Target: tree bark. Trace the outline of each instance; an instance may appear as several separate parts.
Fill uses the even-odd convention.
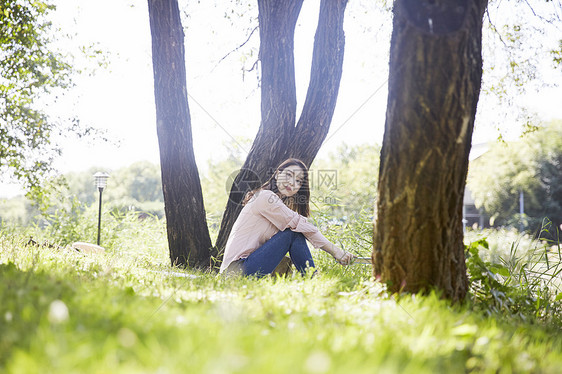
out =
[[[394,6],[393,32],[391,41],[389,90],[385,128],[380,167],[373,256],[375,276],[388,284],[391,291],[417,292],[439,289],[444,297],[456,300],[464,298],[468,288],[464,253],[462,219],[462,206],[471,140],[482,75],[481,40],[482,18],[488,0],[462,0],[446,1],[424,0],[396,0]]]
[[[291,146],[287,151],[285,158],[292,157],[300,159],[307,165],[311,165],[328,133],[335,108],[341,80],[344,54],[345,36],[343,28],[344,16],[347,0],[322,0],[320,7],[319,21],[315,36],[310,81],[303,109],[296,128],[292,129],[291,140]]]
[[[247,191],[257,187],[266,181],[269,175],[273,172],[272,168],[281,162],[289,143],[289,139],[286,135],[294,127],[296,115],[296,94],[294,64],[294,30],[303,0],[290,1],[268,0],[258,0],[260,37],[260,60],[262,73],[261,82],[261,124],[245,162],[234,181],[222,220],[221,227],[215,246],[219,253],[223,252],[232,227],[242,208],[241,204]]]
[[[172,264],[200,268],[209,267],[211,242],[206,220],[200,180],[194,156],[190,116],[187,97],[184,40],[184,35],[177,0],[148,0],[152,43],[152,49],[158,142],[159,141],[162,181],[170,256]]]
[[[241,171],[235,179],[223,217],[218,238],[215,246],[219,252],[223,251],[232,227],[242,208],[241,202],[247,192],[265,182],[277,166],[288,157],[297,157],[304,161],[307,166],[311,164],[328,132],[334,110],[340,83],[344,49],[343,17],[347,0],[323,0],[321,6],[319,24],[316,32],[311,73],[311,79],[302,115],[296,128],[296,97],[294,63],[294,29],[303,1],[259,0],[260,52],[260,59],[262,71],[261,90],[261,110],[262,118],[258,133]]]

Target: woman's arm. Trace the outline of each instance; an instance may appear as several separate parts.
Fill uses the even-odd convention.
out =
[[[279,230],[283,230],[289,227],[292,231],[303,233],[305,236],[315,248],[320,248],[330,243],[320,232],[317,227],[307,221],[306,217],[300,215],[286,206],[276,194],[268,190],[261,190],[253,203],[251,210],[254,214],[258,214],[262,216],[270,222]]]
[[[347,252],[330,242],[330,243],[327,244],[321,247],[321,249],[332,255],[335,259],[338,262],[343,265],[349,265],[352,261],[354,257],[354,255],[348,252]]]
[[[321,234],[319,230],[304,217],[293,211],[284,204],[278,196],[271,191],[267,190],[262,190],[257,195],[252,207],[253,212],[261,215],[269,221],[280,230],[284,230],[285,228],[289,228],[294,231],[303,233],[308,240],[312,243],[315,248],[320,248],[333,256],[340,264],[345,265],[350,264],[354,256],[352,254],[341,249],[332,243]]]

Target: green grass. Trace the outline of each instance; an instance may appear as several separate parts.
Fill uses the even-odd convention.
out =
[[[562,364],[562,321],[536,318],[529,314],[517,319],[501,312],[483,312],[482,300],[469,298],[464,305],[454,306],[436,296],[388,295],[382,285],[372,281],[367,266],[341,267],[323,253],[313,253],[320,271],[316,277],[263,278],[224,277],[213,274],[173,269],[173,271],[195,277],[171,276],[161,222],[149,220],[143,223],[123,220],[121,234],[113,237],[107,254],[85,255],[68,249],[25,245],[30,234],[44,242],[39,232],[2,231],[0,239],[0,373],[246,373],[250,372],[273,373],[436,373],[480,372],[491,373],[531,372],[558,373]],[[349,233],[350,227],[340,227],[328,232],[344,238],[342,245],[364,255],[370,243]],[[363,232],[368,225],[361,225],[355,232]]]

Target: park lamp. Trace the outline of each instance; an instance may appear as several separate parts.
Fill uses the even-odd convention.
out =
[[[107,181],[110,175],[104,172],[98,172],[94,174],[94,176],[95,184],[99,191],[99,202],[98,223],[98,227],[97,244],[99,247],[100,243],[101,223],[102,201],[102,193],[104,189],[107,185]]]
[[[96,187],[100,190],[100,193],[107,185],[107,181],[110,175],[104,172],[98,172],[94,174],[95,183]]]

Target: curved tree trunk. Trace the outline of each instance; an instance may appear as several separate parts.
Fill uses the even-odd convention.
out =
[[[482,75],[481,42],[482,17],[487,4],[486,0],[433,1],[429,0],[396,0],[394,7],[394,25],[391,43],[389,92],[379,180],[373,259],[375,275],[388,284],[391,291],[419,292],[434,288],[443,291],[443,296],[455,300],[465,297],[468,286],[463,245],[462,204],[472,133]]]
[[[232,227],[242,208],[241,202],[247,192],[263,183],[269,178],[275,167],[288,157],[297,157],[303,160],[307,165],[311,164],[328,132],[334,110],[340,83],[344,49],[343,17],[347,0],[323,0],[320,9],[320,17],[315,39],[310,83],[302,115],[296,128],[296,97],[293,46],[295,26],[303,1],[259,0],[260,52],[260,60],[262,69],[261,90],[261,111],[262,117],[260,128],[241,171],[234,181],[223,217],[219,234],[215,247],[219,252],[223,251]]]
[[[341,80],[344,54],[345,38],[343,27],[345,9],[347,4],[347,0],[323,0],[320,5],[319,21],[315,36],[310,81],[303,109],[296,127],[292,131],[290,147],[284,158],[293,157],[301,159],[307,166],[311,165],[328,133],[335,108]]]
[[[260,40],[260,57],[262,75],[261,80],[261,124],[250,151],[240,172],[235,179],[229,195],[229,199],[222,218],[221,227],[215,246],[219,253],[223,252],[230,230],[242,208],[241,204],[246,192],[264,183],[271,171],[272,166],[281,162],[290,140],[286,135],[295,124],[296,112],[296,96],[294,62],[294,29],[304,0],[287,1],[271,0],[258,0]]]
[[[194,156],[190,116],[187,97],[184,42],[184,35],[181,23],[177,0],[148,0],[152,42],[152,50],[158,139],[159,143],[163,191],[171,265],[183,265],[200,268],[209,267],[211,242],[207,226],[200,180]]]

